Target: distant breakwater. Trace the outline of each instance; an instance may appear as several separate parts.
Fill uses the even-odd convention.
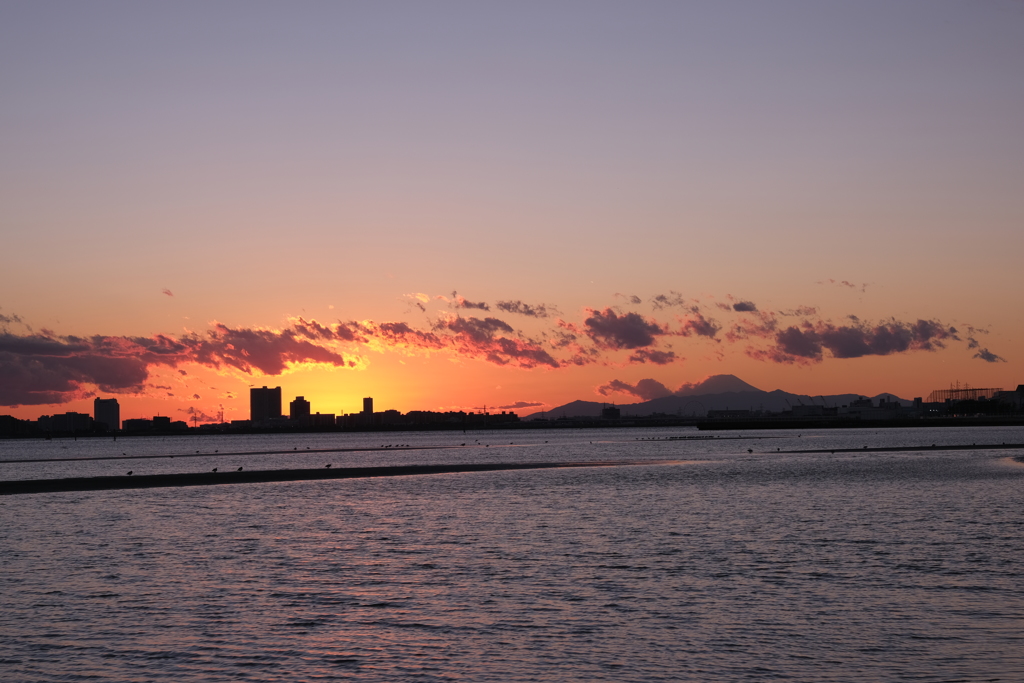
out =
[[[132,475],[8,481],[0,482],[0,495],[14,495],[39,493],[117,490],[229,484],[324,480],[495,471],[586,467],[606,467],[647,464],[664,464],[671,461],[644,460],[640,461],[531,462],[511,463],[483,463],[334,468],[236,471],[165,474],[130,476]]]

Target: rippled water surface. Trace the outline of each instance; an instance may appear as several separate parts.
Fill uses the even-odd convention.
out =
[[[260,469],[378,464],[607,459],[676,461],[624,466],[14,496],[0,498],[0,678],[13,681],[320,680],[520,681],[793,680],[1024,680],[1024,591],[1021,568],[1024,531],[1024,470],[1010,450],[943,450],[944,445],[1024,443],[1021,428],[733,433],[710,439],[672,439],[706,434],[682,429],[219,437],[0,442],[0,479],[207,470],[215,466]],[[828,449],[934,445],[934,451],[831,453]],[[90,460],[114,455],[171,457]]]

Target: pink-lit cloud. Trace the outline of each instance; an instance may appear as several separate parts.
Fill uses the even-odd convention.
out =
[[[541,304],[531,305],[518,300],[510,300],[508,301],[498,301],[495,306],[500,310],[506,312],[536,318],[547,318],[558,313],[556,308],[547,304]]]
[[[515,410],[527,408],[541,407],[547,404],[540,402],[516,401],[515,403],[497,406],[494,408],[501,410]]]
[[[991,363],[1002,362],[1006,362],[1005,359],[991,352],[986,348],[982,348],[971,357]]]
[[[188,378],[191,364],[230,374],[273,376],[309,366],[332,368],[363,368],[373,352],[415,355],[445,354],[452,358],[526,370],[576,367],[594,364],[646,364],[663,366],[684,361],[679,349],[658,347],[665,337],[688,338],[683,344],[698,345],[711,341],[719,358],[737,344],[751,358],[774,363],[818,363],[830,358],[844,359],[939,350],[954,342],[963,342],[976,359],[991,363],[1005,360],[976,339],[988,330],[967,326],[964,340],[952,325],[934,320],[868,322],[849,314],[838,323],[820,318],[816,309],[805,305],[779,314],[727,296],[728,306],[720,307],[722,322],[707,316],[703,305],[673,292],[647,299],[656,311],[650,316],[610,308],[585,308],[577,321],[550,317],[557,309],[549,304],[527,304],[513,299],[500,301],[494,308],[520,317],[530,328],[524,332],[500,317],[463,315],[464,310],[486,310],[455,295],[454,306],[420,325],[405,320],[324,322],[302,317],[290,318],[282,329],[230,326],[215,322],[205,332],[189,332],[176,336],[74,336],[30,328],[18,315],[0,315],[0,405],[60,403],[85,397],[98,390],[107,393],[145,393],[154,370],[164,366]],[[428,295],[410,295],[419,304]]]
[[[645,401],[673,395],[673,391],[657,380],[651,379],[641,379],[634,385],[616,379],[595,389],[596,393],[606,396],[616,393],[622,393],[633,396]]]
[[[701,336],[713,339],[722,328],[714,319],[707,318],[700,312],[695,310],[689,315],[681,319],[682,325],[680,333],[683,336]]]
[[[617,314],[611,307],[603,310],[586,309],[588,316],[584,321],[586,334],[601,347],[609,349],[635,349],[652,345],[656,337],[667,334],[666,329],[654,320],[645,318],[636,313]]]
[[[946,341],[959,340],[956,329],[933,320],[919,320],[913,323],[892,320],[872,325],[867,324],[855,319],[851,325],[836,325],[830,322],[819,321],[814,323],[805,321],[801,326],[790,326],[775,333],[773,343],[766,349],[753,349],[748,352],[752,357],[775,362],[793,363],[820,362],[826,350],[833,358],[855,358],[877,355],[881,356],[912,351],[933,351],[945,346]]]
[[[629,356],[629,361],[633,363],[650,363],[660,365],[665,365],[681,359],[672,351],[666,351],[643,349],[639,349]]]

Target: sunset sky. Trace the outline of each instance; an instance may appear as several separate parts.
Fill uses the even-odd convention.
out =
[[[666,393],[714,374],[733,374],[762,389],[809,394],[891,392],[910,399],[957,382],[1014,389],[1024,378],[1024,3],[1015,1],[683,2],[29,2],[0,3],[0,412],[26,418],[72,410],[91,413],[94,396],[119,398],[122,417],[247,418],[249,385],[282,386],[286,402],[303,394],[319,412],[357,412],[368,395],[379,410],[513,409],[522,414],[578,399],[631,403],[653,395],[608,390],[653,378]]]

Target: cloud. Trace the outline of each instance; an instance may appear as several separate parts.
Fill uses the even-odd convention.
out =
[[[721,327],[714,319],[706,318],[702,313],[695,311],[689,316],[682,319],[683,324],[681,329],[680,334],[687,337],[694,335],[707,337],[714,339]]]
[[[233,328],[214,322],[212,329],[204,336],[190,334],[179,341],[188,348],[190,362],[217,368],[230,367],[250,375],[256,371],[265,375],[280,375],[292,365],[311,363],[342,367],[346,366],[346,360],[337,352],[304,338],[293,327],[281,331],[253,328]]]
[[[672,391],[666,386],[654,379],[640,379],[635,386],[616,379],[595,389],[596,393],[606,396],[615,393],[623,393],[638,397],[645,401],[673,395]]]
[[[496,332],[513,333],[514,329],[502,320],[491,317],[481,319],[473,317],[466,318],[456,317],[442,320],[435,324],[435,329],[448,329],[477,342],[491,339]]]
[[[518,401],[514,403],[505,405],[496,406],[496,409],[503,410],[513,410],[527,408],[539,407],[547,404],[540,402],[534,402]]]
[[[838,281],[834,279],[826,279],[828,280],[818,281],[817,284],[824,285],[833,285],[853,289],[858,289],[862,292],[866,291],[866,287],[869,286],[869,283],[863,283],[858,285],[845,280]]]
[[[660,310],[665,308],[680,307],[688,306],[685,299],[679,292],[671,291],[667,294],[660,294],[651,298],[652,307],[656,310]]]
[[[991,352],[986,348],[982,348],[971,357],[991,363],[1002,362],[1007,362],[1005,359]]]
[[[472,302],[457,294],[457,292],[453,292],[450,303],[454,308],[473,309],[487,311],[491,310],[488,304],[483,302]]]
[[[636,349],[653,344],[656,336],[666,334],[665,330],[655,321],[644,318],[636,313],[627,313],[621,316],[609,307],[601,311],[585,309],[589,316],[584,322],[586,334],[600,346],[610,349]]]
[[[545,304],[530,305],[518,300],[498,301],[496,307],[500,310],[510,313],[537,318],[547,318],[553,315],[557,314],[557,310],[552,306]]]
[[[161,290],[163,294],[170,297],[173,297],[174,295],[172,291],[166,288],[165,288]]]
[[[639,349],[629,357],[629,361],[635,363],[651,363],[659,365],[664,365],[674,362],[679,357],[672,351],[663,351],[643,349]]]
[[[306,367],[347,368],[364,367],[371,352],[416,355],[444,354],[455,360],[477,361],[526,370],[576,367],[599,363],[628,363],[660,366],[684,360],[679,350],[657,349],[663,336],[707,338],[715,341],[721,359],[732,345],[742,343],[749,357],[772,363],[817,363],[829,358],[855,358],[940,349],[953,341],[964,341],[973,357],[990,363],[1004,360],[981,345],[977,338],[988,331],[965,325],[965,340],[961,340],[957,329],[937,320],[867,322],[850,315],[836,323],[818,318],[816,308],[804,307],[780,314],[761,310],[752,302],[729,299],[724,325],[704,314],[708,307],[673,292],[648,299],[656,311],[671,307],[676,311],[644,315],[610,308],[583,308],[582,319],[567,321],[552,315],[558,311],[550,304],[527,304],[518,300],[499,300],[494,309],[532,319],[530,336],[500,317],[465,315],[466,310],[486,311],[485,304],[444,298],[452,308],[418,325],[403,320],[319,321],[302,317],[290,318],[282,329],[230,326],[215,322],[203,333],[190,332],[177,336],[63,336],[46,329],[35,331],[16,316],[0,314],[0,405],[28,405],[65,402],[86,397],[92,392],[131,393],[146,391],[157,368],[171,368],[185,378],[196,364],[227,374],[276,375]],[[427,295],[412,294],[406,300],[422,304]],[[777,315],[793,315],[781,324]],[[16,334],[14,324],[24,327]]]
[[[817,315],[818,311],[817,307],[804,306],[800,306],[795,309],[780,311],[779,315],[790,317],[805,317]]]
[[[342,366],[347,363],[341,354],[303,339],[292,329],[281,331],[229,327],[217,323],[206,335],[188,334],[178,339],[160,335],[152,337],[117,337],[97,335],[91,337],[59,336],[49,331],[24,335],[0,334],[0,405],[32,405],[67,402],[90,394],[89,385],[108,393],[140,392],[144,389],[153,366],[203,365],[213,368],[230,367],[246,373],[279,374],[295,364],[308,363]]]
[[[430,330],[420,330],[404,322],[375,323],[371,321],[343,323],[327,328],[332,334],[341,328],[370,348],[381,352],[392,351],[415,353],[426,351],[450,351],[463,358],[487,361],[499,365],[509,365],[527,369],[542,366],[557,368],[561,364],[536,342],[519,337],[511,326],[499,319],[491,317],[481,318],[451,315],[437,320]]]
[[[891,320],[875,325],[870,325],[856,321],[851,325],[835,325],[830,322],[804,323],[801,327],[791,326],[775,333],[774,346],[766,350],[751,350],[747,353],[753,357],[776,362],[820,362],[826,349],[834,358],[855,358],[877,355],[888,355],[910,351],[931,351],[944,347],[945,340],[958,340],[955,329],[933,320],[919,320],[913,323]]]

